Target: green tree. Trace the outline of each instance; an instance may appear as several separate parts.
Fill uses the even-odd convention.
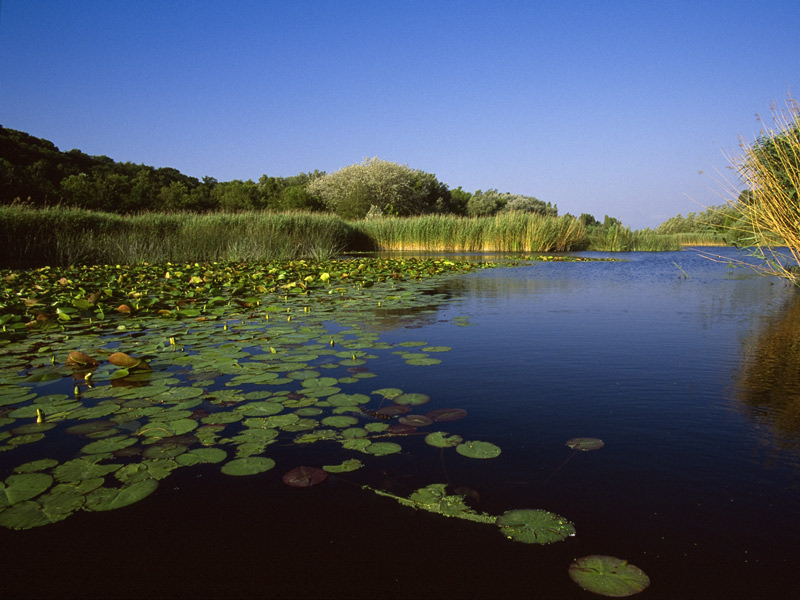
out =
[[[320,199],[327,209],[347,218],[363,218],[373,205],[380,212],[387,215],[406,216],[436,211],[437,203],[444,206],[447,189],[433,175],[401,165],[387,161],[372,158],[358,164],[348,166],[336,172],[315,178],[308,183],[307,189],[310,194]]]
[[[484,192],[481,190],[476,191],[469,199],[467,205],[467,214],[471,217],[494,215],[505,207],[506,201],[505,195],[501,194],[495,189],[490,189]]]

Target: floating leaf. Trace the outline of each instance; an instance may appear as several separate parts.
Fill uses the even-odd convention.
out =
[[[53,478],[49,475],[44,473],[26,473],[22,474],[10,475],[4,482],[0,482],[0,509],[34,498],[49,488],[53,482]]]
[[[399,422],[404,425],[407,425],[415,427],[423,427],[429,425],[433,423],[433,419],[430,418],[424,415],[419,415],[414,414],[410,415],[406,415],[399,418]]]
[[[89,510],[100,511],[112,510],[124,507],[143,499],[153,493],[159,485],[155,479],[145,479],[120,488],[107,488],[103,487],[99,488],[87,495],[84,507]]]
[[[358,469],[363,467],[363,463],[357,459],[350,459],[345,461],[339,465],[330,465],[321,467],[326,471],[333,473],[350,472]]]
[[[440,422],[452,421],[459,420],[467,416],[467,411],[459,408],[444,408],[442,409],[436,409],[425,414],[427,416],[435,421]]]
[[[66,364],[70,366],[85,367],[94,367],[99,365],[98,361],[92,357],[80,351],[73,351],[68,354],[66,361]]]
[[[14,470],[15,473],[32,473],[41,471],[55,467],[59,464],[57,460],[53,459],[41,459],[39,460],[30,462],[17,466]]]
[[[227,453],[222,448],[199,448],[189,451],[176,457],[176,462],[182,466],[190,466],[195,464],[208,463],[219,463],[223,461],[227,458]]]
[[[378,456],[382,456],[397,453],[401,451],[402,447],[398,444],[391,442],[375,442],[366,447],[366,452]]]
[[[387,399],[393,399],[403,394],[403,392],[401,389],[393,388],[380,388],[382,389],[375,390],[371,393],[380,395]]]
[[[585,590],[608,597],[626,597],[639,593],[649,586],[651,579],[639,568],[616,557],[599,555],[592,555],[576,559],[569,567],[569,575],[572,580]]]
[[[434,432],[427,435],[423,440],[429,445],[440,448],[452,447],[457,446],[462,443],[463,440],[461,436],[457,435],[449,435],[445,432]]]
[[[327,477],[327,472],[320,468],[305,466],[299,466],[284,474],[282,481],[287,485],[294,487],[309,487],[323,482]]]
[[[580,437],[571,439],[566,442],[567,446],[575,450],[586,451],[593,451],[604,447],[604,442],[598,438]]]
[[[111,437],[102,439],[88,444],[80,450],[86,454],[102,454],[116,451],[136,444],[138,440],[134,437],[126,435],[118,435]]]
[[[397,405],[410,405],[414,406],[424,404],[430,402],[430,397],[424,394],[418,393],[405,393],[392,399]]]
[[[358,423],[358,419],[354,417],[350,416],[342,415],[333,416],[327,417],[322,420],[322,424],[330,427],[345,428],[349,427]]]
[[[498,517],[497,524],[505,536],[518,542],[537,544],[547,544],[563,540],[575,534],[575,529],[572,523],[557,514],[537,509],[519,509],[509,511]]]
[[[275,465],[274,460],[266,457],[252,456],[232,460],[221,467],[221,472],[228,475],[238,476],[242,476],[258,474],[272,469]]]
[[[492,443],[480,441],[465,441],[464,443],[460,444],[456,447],[456,451],[460,454],[469,458],[484,459],[495,458],[501,454],[501,449]]]
[[[386,492],[367,487],[379,495],[392,498],[404,505],[449,517],[453,517],[481,523],[491,524],[496,522],[497,517],[484,513],[479,513],[468,506],[464,500],[464,496],[456,494],[450,496],[446,492],[446,484],[440,483],[426,486],[415,491],[408,499]]]
[[[130,370],[137,369],[141,369],[145,370],[150,368],[148,364],[143,360],[134,358],[127,354],[121,352],[117,352],[110,355],[108,359],[110,363],[122,368]]]

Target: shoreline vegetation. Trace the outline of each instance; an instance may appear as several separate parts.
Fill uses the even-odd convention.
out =
[[[619,224],[593,230],[571,215],[554,216],[520,212],[503,212],[492,216],[474,217],[435,214],[412,217],[379,217],[351,221],[328,213],[254,211],[199,213],[145,213],[126,215],[57,206],[41,208],[13,204],[0,207],[0,240],[3,250],[0,268],[23,268],[53,266],[182,262],[248,261],[313,259],[330,259],[348,252],[392,251],[465,252],[564,252],[585,250],[606,251],[662,251],[679,250],[686,246],[729,246],[722,234],[713,232],[661,233],[651,230],[634,231]]]

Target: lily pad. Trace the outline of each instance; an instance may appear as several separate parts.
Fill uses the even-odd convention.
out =
[[[430,402],[430,397],[424,394],[418,393],[405,393],[392,399],[396,404],[403,405],[410,405],[414,406],[424,404]]]
[[[120,488],[110,488],[102,487],[95,490],[87,495],[84,507],[89,510],[100,511],[112,510],[124,507],[139,501],[153,493],[159,485],[155,479],[144,479]]]
[[[600,555],[592,555],[576,559],[569,567],[569,575],[572,580],[585,590],[608,597],[626,597],[639,593],[649,586],[651,580],[640,568],[616,557]]]
[[[307,466],[299,466],[284,474],[282,481],[287,485],[294,487],[309,487],[323,482],[327,477],[327,472],[319,468]]]
[[[322,420],[322,424],[330,427],[345,428],[349,427],[358,423],[358,419],[354,417],[345,415],[337,415],[333,416],[327,417]]]
[[[43,473],[26,473],[22,474],[11,475],[2,483],[0,483],[0,509],[34,498],[49,488],[53,484],[53,479],[50,475]]]
[[[459,420],[467,416],[467,411],[459,408],[445,408],[429,411],[426,415],[435,421],[440,422]]]
[[[363,463],[357,459],[349,459],[338,465],[327,465],[322,467],[322,469],[328,472],[333,473],[337,473],[348,472],[356,470],[363,467]]]
[[[457,446],[463,442],[463,439],[458,435],[449,435],[445,432],[434,432],[427,435],[423,440],[429,445],[440,448],[452,447]]]
[[[604,442],[598,438],[582,437],[577,438],[573,438],[567,441],[566,445],[574,450],[587,451],[597,450],[604,447]]]
[[[539,544],[547,544],[563,540],[576,534],[574,525],[566,519],[554,513],[537,509],[519,509],[509,511],[497,518],[497,525],[501,528],[501,533],[510,539],[524,543]]]
[[[258,474],[272,469],[275,465],[275,461],[270,458],[255,456],[233,459],[221,467],[221,472],[228,475],[237,476],[242,476]]]
[[[423,427],[432,424],[434,420],[424,415],[420,415],[413,414],[409,415],[406,415],[399,418],[399,422],[404,425],[407,425],[415,427]]]
[[[484,459],[495,458],[501,454],[501,449],[492,443],[480,441],[465,441],[464,443],[460,444],[456,447],[456,451],[460,454],[469,458]]]
[[[391,442],[375,442],[366,447],[366,452],[378,456],[382,456],[397,453],[401,451],[402,447],[398,444]]]

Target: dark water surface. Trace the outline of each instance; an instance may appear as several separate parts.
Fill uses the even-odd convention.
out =
[[[414,367],[399,359],[381,361],[361,392],[388,386],[431,395],[430,407],[464,407],[469,417],[451,425],[463,438],[489,441],[503,448],[500,458],[480,461],[427,446],[420,436],[403,442],[404,453],[381,458],[362,471],[329,478],[323,485],[300,490],[280,484],[280,468],[253,477],[224,477],[215,464],[176,470],[147,500],[108,513],[79,513],[60,523],[27,531],[0,530],[1,597],[522,598],[598,598],[574,585],[566,573],[571,560],[593,553],[621,557],[647,571],[653,584],[639,598],[783,598],[796,596],[800,516],[800,294],[782,283],[687,252],[615,254],[621,262],[547,263],[482,271],[450,281],[440,290],[455,298],[431,313],[386,319],[380,339],[392,343],[417,340],[452,348],[435,367]],[[472,488],[477,509],[495,515],[514,508],[541,508],[561,514],[576,524],[577,536],[544,547],[505,540],[496,528],[413,510],[360,489],[363,482],[403,495],[434,481]],[[601,437],[606,447],[594,452],[574,452],[564,445],[569,438]],[[302,454],[305,464],[330,464],[317,444],[284,450]],[[280,463],[280,448],[267,453]],[[733,257],[735,250],[713,250]]]

